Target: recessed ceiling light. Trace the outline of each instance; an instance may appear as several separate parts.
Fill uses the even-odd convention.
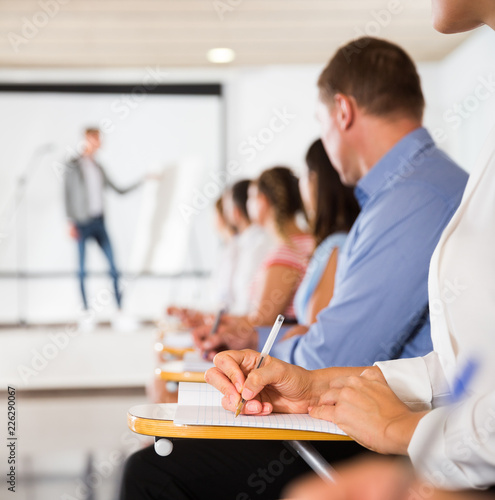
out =
[[[235,53],[232,49],[228,48],[213,48],[208,51],[207,56],[208,61],[219,64],[223,64],[232,62],[235,58]]]

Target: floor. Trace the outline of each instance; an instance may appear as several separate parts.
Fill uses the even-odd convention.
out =
[[[7,387],[16,388],[16,500],[27,500],[112,500],[117,498],[119,481],[124,461],[132,452],[152,442],[149,438],[136,435],[127,428],[126,413],[131,406],[147,402],[145,387],[153,376],[154,360],[152,348],[156,332],[150,327],[131,334],[119,334],[108,328],[99,328],[93,332],[68,338],[66,346],[62,342],[64,329],[0,330],[0,409],[0,428],[7,430]],[[6,470],[8,449],[4,446],[0,446],[0,470]],[[56,345],[55,338],[60,339],[60,349],[47,348],[48,344]],[[0,498],[6,498],[6,486],[3,482]]]

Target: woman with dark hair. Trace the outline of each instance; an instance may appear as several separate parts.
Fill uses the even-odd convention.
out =
[[[316,315],[329,304],[333,294],[335,275],[339,250],[344,244],[348,233],[358,215],[360,210],[351,188],[343,185],[337,172],[331,163],[324,148],[322,141],[318,139],[310,147],[306,156],[306,168],[300,179],[300,190],[312,232],[314,236],[317,246],[302,282],[297,291],[294,302],[297,320],[300,325],[310,325],[316,321]]]

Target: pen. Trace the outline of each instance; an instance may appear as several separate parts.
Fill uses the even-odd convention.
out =
[[[461,400],[467,391],[467,389],[479,367],[479,365],[475,359],[468,359],[462,370],[454,380],[452,386],[452,391],[449,400],[449,404],[454,404]]]
[[[284,320],[284,316],[278,315],[277,319],[276,319],[271,331],[261,353],[260,359],[256,368],[259,369],[262,365],[266,357],[269,353],[278,334]],[[240,414],[246,402],[246,401],[242,396],[236,409],[235,416],[236,417]]]
[[[210,336],[216,334],[220,325],[221,319],[222,317],[225,313],[227,309],[225,305],[219,309],[219,310],[215,318],[214,322],[210,331]],[[203,359],[207,359],[209,353],[205,352],[201,355]]]
[[[210,335],[216,334],[221,321],[221,319],[223,315],[226,311],[226,307],[221,307],[217,314],[211,330],[210,333]]]

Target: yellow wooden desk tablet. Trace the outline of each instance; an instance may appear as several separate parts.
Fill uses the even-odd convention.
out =
[[[155,375],[161,379],[161,380],[173,382],[205,382],[204,377],[204,371],[202,372],[185,371],[183,361],[178,360],[176,361],[170,361],[165,363],[160,367],[155,369]]]
[[[157,437],[172,438],[210,439],[289,440],[316,441],[351,441],[348,436],[320,432],[263,428],[189,425],[175,425],[173,421],[177,404],[148,404],[131,407],[127,415],[128,427],[134,432],[139,434]]]
[[[154,347],[155,351],[162,354],[167,355],[167,354],[173,357],[178,359],[182,359],[186,353],[195,351],[194,347],[179,347],[169,346],[160,342],[156,342]]]

